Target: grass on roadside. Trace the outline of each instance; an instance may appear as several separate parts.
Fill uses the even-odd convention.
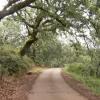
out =
[[[80,74],[68,71],[67,67],[64,68],[64,73],[70,74],[73,78],[80,81],[91,90],[97,95],[100,95],[100,79],[98,78],[88,76],[84,76]]]

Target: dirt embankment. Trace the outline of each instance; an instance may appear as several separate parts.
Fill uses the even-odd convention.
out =
[[[71,87],[82,95],[86,97],[87,98],[89,99],[87,100],[100,100],[100,96],[95,95],[92,91],[91,91],[79,81],[75,80],[72,76],[68,74],[64,74],[64,72],[62,72],[62,75],[64,79],[70,87]]]
[[[24,76],[17,79],[8,79],[7,77],[7,80],[3,81],[1,85],[0,83],[0,100],[27,100],[27,96],[33,85],[36,79],[39,74],[40,73],[36,73],[34,74],[30,74],[24,75]]]

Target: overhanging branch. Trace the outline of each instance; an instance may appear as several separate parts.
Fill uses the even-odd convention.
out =
[[[32,3],[36,1],[37,0],[25,0],[25,1],[17,3],[18,4],[12,5],[8,10],[2,9],[4,10],[0,11],[0,20],[7,16],[12,14],[22,9]]]
[[[69,23],[65,24],[67,23],[61,18],[57,15],[52,13],[45,9],[40,6],[36,6],[31,5],[27,6],[31,8],[39,9],[43,11],[49,15],[51,17],[55,19],[57,19],[55,20],[62,24],[62,26],[66,27],[65,26]]]

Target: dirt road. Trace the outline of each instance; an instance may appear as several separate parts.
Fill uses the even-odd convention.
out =
[[[74,90],[68,85],[66,84],[60,73],[61,71],[61,69],[55,68],[50,68],[52,69],[48,69],[43,72],[38,78],[36,81],[36,82],[33,86],[32,91],[31,89],[30,93],[28,97],[28,100],[87,100],[86,98],[82,96]]]

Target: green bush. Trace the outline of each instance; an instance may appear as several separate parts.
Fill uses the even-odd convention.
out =
[[[78,62],[84,63],[85,64],[89,64],[91,61],[91,57],[87,55],[88,56],[84,55],[86,56],[80,55],[79,59],[78,57]]]
[[[9,47],[8,51],[6,47],[5,49],[5,45],[4,47],[0,47],[0,72],[1,76],[4,75],[10,76],[15,75],[19,75],[24,73],[28,71],[32,65],[32,63],[33,63],[31,59],[26,56],[25,57],[21,57],[16,51],[16,50],[11,48],[11,50]]]
[[[67,65],[68,67],[68,69],[66,69],[70,72],[78,73],[81,74],[84,68],[85,67],[83,63],[77,63],[75,62]]]

